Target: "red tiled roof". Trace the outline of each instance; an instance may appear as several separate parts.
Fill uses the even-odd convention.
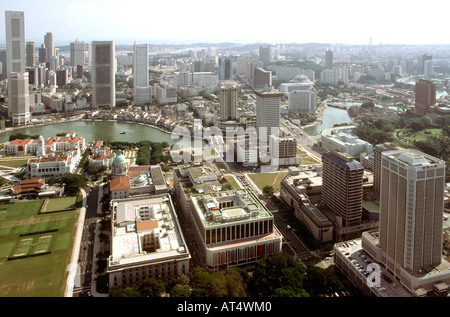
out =
[[[119,177],[112,179],[110,183],[110,190],[112,191],[116,191],[121,190],[130,189],[130,179],[127,177]]]

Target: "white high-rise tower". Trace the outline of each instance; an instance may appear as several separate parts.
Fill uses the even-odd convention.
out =
[[[152,101],[152,90],[149,84],[149,73],[148,50],[148,45],[146,44],[138,45],[134,44],[133,53],[133,62],[134,84],[134,103],[139,106],[148,102],[151,103]]]
[[[7,78],[10,79],[10,74],[13,72],[25,72],[26,68],[25,45],[25,37],[24,16],[24,12],[20,11],[5,11],[6,46]]]

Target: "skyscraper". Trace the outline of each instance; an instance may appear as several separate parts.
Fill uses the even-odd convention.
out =
[[[93,91],[92,106],[96,108],[104,106],[115,107],[115,73],[114,69],[115,63],[115,41],[92,41],[92,75]]]
[[[222,57],[219,60],[219,79],[222,80],[231,80],[233,77],[233,66],[232,62],[230,58]]]
[[[436,84],[430,81],[431,80],[422,79],[416,83],[415,88],[415,109],[418,115],[422,115],[426,114],[431,106],[435,105],[436,101]]]
[[[259,139],[265,134],[266,136],[266,142],[269,142],[269,136],[273,133],[279,132],[280,126],[280,113],[281,97],[284,95],[279,91],[272,88],[274,87],[266,87],[265,89],[259,90],[255,90],[254,92],[256,96],[256,127]],[[273,128],[276,131],[272,131]]]
[[[20,73],[12,72],[10,75],[10,84],[7,86],[10,86],[9,92],[10,92],[8,105],[8,109],[9,115],[14,126],[20,126],[25,125],[29,123],[31,118],[29,104],[29,83],[28,72],[24,72]]]
[[[237,87],[235,84],[227,83],[223,83],[219,88],[220,113],[220,119],[223,121],[236,120],[237,116]]]
[[[45,36],[44,35],[44,40],[46,51],[46,62],[51,62],[51,57],[54,56],[55,56],[54,45],[54,34],[51,32],[47,32]]]
[[[357,226],[361,224],[362,218],[363,176],[364,170],[363,166],[350,155],[342,152],[334,151],[322,153],[323,172],[322,185],[322,199],[326,206],[330,208],[336,216],[337,228],[336,232],[339,239],[340,233],[340,228],[347,227],[355,227],[355,233],[359,231]],[[353,232],[348,232],[345,234],[350,234]]]
[[[46,63],[47,58],[46,57],[46,51],[45,44],[42,44],[40,48],[38,50],[39,54],[39,58],[38,60],[40,64],[42,63]]]
[[[24,12],[18,11],[5,11],[6,40],[7,62],[7,73],[8,79],[11,72],[25,72],[26,63],[25,54],[25,41]]]
[[[72,67],[76,67],[78,65],[84,66],[85,64],[85,42],[76,40],[75,42],[71,42],[70,45],[70,64]]]
[[[326,51],[325,62],[325,69],[332,69],[333,67],[333,52],[332,50],[328,50]]]
[[[149,83],[149,71],[148,48],[147,44],[138,45],[134,44],[133,53],[133,62],[134,84],[134,104],[139,105],[152,102],[152,89]]]
[[[379,237],[379,245],[381,249],[381,261],[387,268],[395,274],[400,274],[401,268],[417,272],[421,269],[428,270],[441,263],[443,242],[442,237],[444,202],[445,176],[445,162],[441,160],[416,150],[407,149],[382,152]]]
[[[261,46],[259,50],[259,60],[265,65],[269,64],[272,60],[271,46],[264,46],[266,47]]]
[[[35,42],[29,41],[30,42],[26,42],[26,66],[30,67],[34,67],[35,65]]]

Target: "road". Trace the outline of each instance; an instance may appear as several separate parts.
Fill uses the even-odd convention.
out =
[[[88,296],[91,292],[92,282],[96,258],[94,252],[94,246],[95,232],[96,225],[100,218],[97,212],[98,202],[98,187],[86,187],[85,191],[87,195],[87,201],[86,212],[81,241],[79,246],[80,250],[78,264],[79,269],[75,278],[75,284],[73,294],[74,297],[79,296]]]

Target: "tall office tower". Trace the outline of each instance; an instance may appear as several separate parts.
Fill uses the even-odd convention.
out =
[[[408,149],[393,151],[382,152],[379,237],[379,245],[381,249],[381,262],[392,272],[396,275],[400,274],[402,268],[407,270],[411,273],[418,270],[428,271],[441,263],[443,242],[442,238],[444,203],[445,177],[445,162],[441,160],[416,150]]]
[[[430,54],[423,54],[420,58],[420,63],[421,71],[423,72],[425,68],[425,62],[429,60],[432,60],[432,55]]]
[[[435,76],[434,71],[434,63],[432,59],[424,62],[424,78],[433,78]]]
[[[8,109],[9,115],[14,126],[21,126],[25,125],[29,123],[31,118],[29,103],[29,82],[28,73],[26,72],[16,73],[18,72],[10,72],[10,84],[7,86],[10,86],[10,95],[8,105]]]
[[[222,80],[232,80],[233,76],[233,64],[230,58],[222,57],[219,60],[219,79]]]
[[[265,70],[259,67],[256,67],[254,71],[254,76],[253,85],[255,89],[261,89],[265,87],[266,86],[272,86],[272,72],[267,70]]]
[[[0,80],[6,79],[7,77],[7,54],[5,49],[1,50],[0,51],[0,63],[2,64],[2,68],[0,72]]]
[[[44,37],[44,41],[46,49],[46,62],[51,62],[51,57],[54,56],[55,56],[54,41],[54,34],[51,32],[47,32],[45,36]]]
[[[152,89],[149,83],[149,64],[148,45],[146,44],[138,45],[134,44],[133,51],[133,62],[134,84],[134,104],[139,105],[152,102]]]
[[[382,152],[396,150],[400,150],[401,148],[394,145],[394,144],[389,143],[386,143],[382,144],[378,144],[374,146],[373,151],[374,155],[373,182],[373,188],[376,193],[380,193],[381,175],[381,156]]]
[[[417,114],[424,115],[428,112],[430,107],[435,105],[436,101],[436,84],[426,79],[422,79],[415,83],[415,106]]]
[[[259,60],[265,65],[269,64],[272,60],[272,56],[271,47],[269,46],[264,46],[266,47],[260,46],[259,51]]]
[[[26,42],[26,66],[30,67],[34,67],[35,65],[35,42],[29,41],[30,42]]]
[[[92,43],[88,43],[88,60],[87,62],[90,67],[92,64]]]
[[[326,51],[325,62],[325,69],[332,69],[333,67],[333,52],[332,50],[328,50]]]
[[[77,65],[81,65],[81,66],[85,65],[85,42],[76,40],[75,42],[71,42],[70,45],[70,64],[72,67],[76,67]]]
[[[24,17],[24,12],[18,11],[5,11],[6,40],[7,70],[7,78],[9,79],[11,72],[21,73],[25,72],[26,65],[25,50],[25,40]]]
[[[39,60],[38,58],[39,63],[46,63],[47,58],[46,55],[46,51],[47,51],[45,47],[45,44],[42,44],[40,48],[38,49],[39,55]]]
[[[361,224],[362,216],[363,180],[363,176],[364,170],[363,166],[350,155],[342,152],[335,151],[331,151],[322,154],[323,171],[322,184],[322,199],[326,206],[330,208],[337,216],[336,221],[338,224],[338,228],[349,227],[355,226],[356,229]],[[340,235],[339,230],[336,230],[337,235]]]
[[[288,109],[289,113],[315,113],[317,106],[317,95],[316,91],[311,89],[312,90],[293,90],[288,93]]]
[[[280,113],[281,97],[284,95],[279,91],[272,88],[274,87],[266,87],[265,89],[259,90],[255,90],[254,92],[256,96],[256,129],[258,134],[258,138],[262,138],[263,133],[265,127],[266,131],[266,142],[268,143],[271,134],[279,132],[280,126]]]
[[[220,120],[225,121],[236,120],[237,116],[237,88],[236,84],[224,83],[219,88],[220,113]]]
[[[96,108],[106,106],[115,107],[115,41],[92,41],[92,80],[93,90],[92,107]]]

